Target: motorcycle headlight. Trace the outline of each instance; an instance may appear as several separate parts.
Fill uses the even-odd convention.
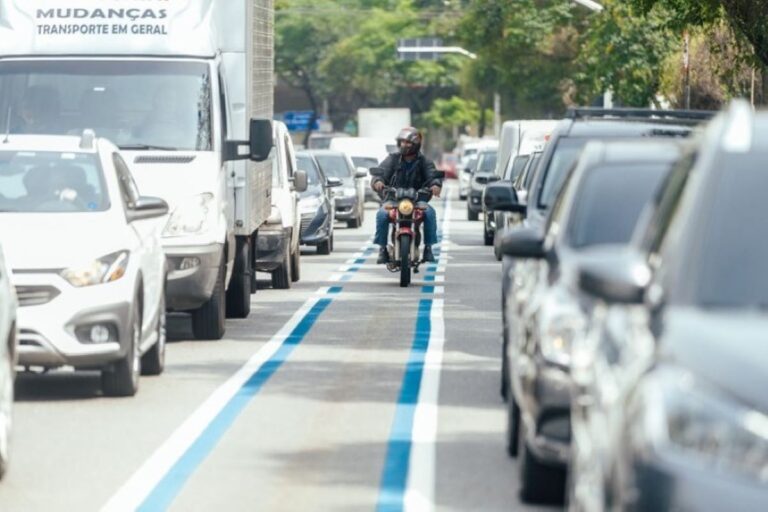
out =
[[[543,307],[540,341],[541,355],[548,361],[563,366],[569,366],[571,362],[572,348],[575,340],[585,335],[586,323],[583,313],[573,298],[572,302],[564,293],[556,292],[548,298]]]
[[[69,268],[62,271],[60,275],[72,285],[76,287],[84,287],[116,281],[125,275],[129,259],[129,251],[119,251],[110,254],[81,266]]]
[[[168,221],[163,232],[163,237],[174,237],[201,234],[207,231],[211,226],[212,221],[211,208],[214,196],[210,193],[204,193],[195,196],[180,204],[175,208]]]
[[[311,196],[313,197],[302,198],[299,203],[300,213],[304,214],[316,212],[320,207],[322,203],[319,197],[315,196]]]
[[[414,205],[412,201],[405,199],[407,200],[401,200],[398,205],[398,211],[403,215],[411,215],[414,209]]]
[[[636,422],[632,440],[666,454],[671,453],[691,459],[697,467],[708,466],[713,470],[739,473],[764,483],[768,481],[768,416],[763,412],[751,409],[736,402],[733,398],[724,396],[696,381],[692,375],[686,371],[670,368],[661,368],[646,378],[641,385],[638,403],[634,405],[642,421]]]

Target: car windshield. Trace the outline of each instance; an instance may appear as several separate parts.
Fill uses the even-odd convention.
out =
[[[343,155],[314,155],[317,161],[325,175],[329,177],[344,178],[352,178],[352,171]]]
[[[642,209],[651,199],[670,167],[670,164],[628,164],[624,163],[619,166],[607,165],[589,169],[578,187],[573,209],[566,233],[567,242],[574,248],[581,248],[601,244],[623,244],[629,242]]]
[[[584,138],[567,138],[563,137],[558,141],[551,158],[548,168],[544,170],[543,183],[538,203],[540,209],[547,209],[552,205],[564,182],[568,175],[568,171],[572,168],[588,139]]]
[[[95,154],[34,151],[0,151],[0,211],[21,213],[36,212],[88,212],[103,211],[109,208],[108,194],[99,162]]]
[[[367,169],[374,167],[378,167],[379,163],[377,159],[372,157],[361,157],[351,157],[353,162],[356,167],[363,167]]]
[[[709,184],[706,205],[701,207],[701,213],[693,219],[692,244],[685,253],[685,263],[681,269],[678,290],[671,290],[671,301],[708,307],[768,309],[768,238],[766,231],[766,220],[768,216],[768,203],[765,199],[765,192],[768,188],[768,176],[762,164],[768,158],[768,154],[743,154],[729,153],[727,157],[715,162],[712,167],[717,173]]]
[[[488,152],[486,151],[479,154],[476,172],[492,172],[495,170],[497,158],[497,152]]]
[[[125,149],[148,149],[211,150],[211,83],[208,65],[202,62],[74,60],[63,59],[55,61],[10,61],[0,63],[0,105],[4,111],[3,127],[8,114],[11,133],[44,134],[81,134],[87,127]]]

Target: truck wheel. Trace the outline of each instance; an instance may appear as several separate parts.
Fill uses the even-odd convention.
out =
[[[272,286],[276,289],[287,289],[291,288],[292,279],[291,278],[291,260],[290,249],[286,247],[283,258],[283,260],[279,267],[271,273]]]
[[[257,251],[256,246],[257,233],[255,232],[251,237],[250,258],[251,256],[250,264],[251,268],[250,287],[251,294],[255,294],[258,289],[257,274],[255,268],[255,264]]]
[[[160,375],[164,369],[166,344],[166,320],[165,291],[161,290],[161,298],[158,307],[158,318],[156,328],[156,335],[157,339],[154,345],[142,356],[141,363],[141,371],[142,375],[151,375],[153,376]]]
[[[219,268],[217,279],[211,298],[199,308],[192,312],[192,325],[193,333],[196,339],[218,340],[223,337],[225,330],[225,307],[226,303],[225,286],[225,268],[226,262],[222,261]]]
[[[250,245],[247,239],[238,237],[236,240],[236,252],[233,272],[230,283],[226,296],[226,316],[229,318],[247,318],[251,309],[251,283],[253,272],[250,263]]]
[[[331,252],[331,247],[332,239],[330,235],[326,240],[317,245],[317,254],[322,255],[329,255]]]
[[[300,277],[300,249],[297,247],[295,251],[291,253],[291,281],[295,282],[299,281]]]
[[[484,244],[485,246],[489,246],[493,245],[494,239],[494,233],[489,231],[485,225],[484,228]]]
[[[468,205],[467,210],[467,217],[469,221],[476,221],[480,218],[478,212],[473,211]]]
[[[115,363],[111,370],[103,370],[101,376],[102,390],[106,396],[118,397],[132,396],[136,394],[138,388],[141,365],[140,349],[142,320],[139,310],[140,299],[136,297],[129,327],[129,333],[128,350],[122,359]]]

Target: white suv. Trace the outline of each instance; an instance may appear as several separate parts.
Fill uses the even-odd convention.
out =
[[[12,419],[12,406],[14,394],[15,363],[17,350],[17,329],[16,325],[17,303],[15,292],[10,282],[8,270],[5,264],[2,248],[0,248],[0,479],[4,474],[7,468],[9,453],[9,441]]]
[[[19,340],[18,363],[26,368],[71,366],[77,369],[101,369],[103,393],[112,396],[131,396],[137,392],[139,372],[157,375],[163,371],[165,347],[165,299],[166,263],[159,236],[169,207],[163,200],[141,196],[129,170],[117,147],[88,130],[81,136],[10,135],[0,147],[0,235],[19,302],[18,316]]]

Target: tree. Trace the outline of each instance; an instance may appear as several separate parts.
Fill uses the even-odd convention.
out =
[[[724,19],[742,36],[749,42],[753,49],[755,57],[761,62],[763,66],[768,66],[768,25],[765,21],[768,17],[768,3],[764,0],[629,0],[637,7],[647,14],[655,8],[666,8],[672,15],[669,19],[670,26],[679,30],[694,26],[710,26],[720,20]]]
[[[303,91],[315,115],[319,109],[321,99],[328,89],[327,79],[322,73],[321,64],[327,57],[329,50],[341,38],[341,28],[334,21],[342,11],[337,3],[330,0],[279,0],[276,4],[275,56],[275,68],[278,76],[290,85]],[[304,142],[306,147],[310,133],[308,130]],[[315,122],[314,115],[310,122],[310,126]],[[307,11],[313,12],[308,16]]]
[[[588,29],[580,36],[580,50],[575,62],[574,82],[576,89],[576,97],[580,102],[589,104],[596,97],[608,90],[612,91],[617,102],[626,106],[645,107],[653,103],[661,84],[662,74],[662,65],[670,54],[679,39],[666,25],[666,21],[660,12],[649,13],[645,18],[633,16],[628,6],[623,1],[607,0],[603,2],[605,8],[602,13],[593,15]]]

